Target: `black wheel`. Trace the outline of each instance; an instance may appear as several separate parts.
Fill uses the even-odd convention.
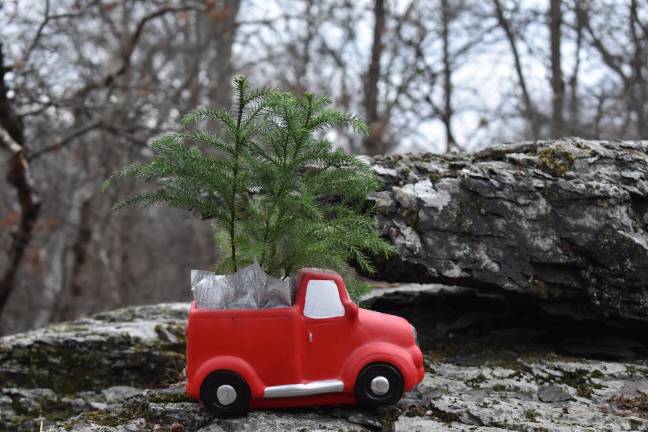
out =
[[[377,363],[366,366],[361,372],[356,382],[355,389],[355,393],[357,401],[360,405],[369,406],[381,406],[394,404],[401,398],[404,388],[403,378],[398,370],[390,365],[382,363]]]
[[[235,373],[227,371],[217,371],[211,373],[203,382],[200,389],[200,400],[208,411],[215,415],[226,415],[244,413],[249,410],[250,395],[251,395],[249,387],[243,378]]]

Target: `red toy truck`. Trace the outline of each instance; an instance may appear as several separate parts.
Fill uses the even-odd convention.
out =
[[[293,306],[267,309],[197,309],[194,301],[191,307],[187,327],[187,395],[201,400],[207,409],[215,414],[241,413],[253,408],[285,407],[334,404],[388,405],[397,402],[405,391],[409,391],[422,380],[424,373],[422,352],[417,345],[415,329],[403,318],[359,308],[350,299],[343,280],[338,273],[315,269],[302,269],[295,277],[296,292]]]

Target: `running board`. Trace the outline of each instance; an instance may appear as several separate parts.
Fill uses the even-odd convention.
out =
[[[337,380],[327,380],[323,381],[316,381],[305,384],[294,384],[266,387],[264,391],[264,398],[276,398],[302,396],[332,393],[342,392],[344,388],[344,382]]]

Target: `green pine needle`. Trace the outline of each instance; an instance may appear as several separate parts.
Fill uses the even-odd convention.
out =
[[[366,211],[366,198],[379,184],[368,166],[349,154],[335,149],[324,133],[333,128],[346,128],[358,133],[367,134],[367,126],[358,117],[334,109],[330,98],[310,93],[301,96],[264,88],[252,89],[244,77],[238,76],[233,80],[234,104],[230,109],[198,107],[182,118],[183,130],[156,138],[150,144],[155,156],[148,162],[127,165],[104,182],[103,188],[111,187],[119,180],[128,176],[153,185],[155,189],[128,197],[115,205],[115,211],[130,206],[145,208],[156,204],[185,209],[205,219],[211,219],[217,246],[221,252],[220,272],[233,271],[256,260],[270,274],[281,277],[308,266],[333,268],[347,276],[351,273],[349,263],[354,261],[366,274],[374,271],[370,255],[390,256],[395,248],[380,237],[373,214]],[[365,283],[349,280],[349,290],[355,298],[368,287]],[[203,121],[216,123],[218,134],[198,127]]]

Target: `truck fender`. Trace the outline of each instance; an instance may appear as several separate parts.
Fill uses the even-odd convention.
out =
[[[233,372],[241,376],[247,383],[250,388],[252,398],[259,398],[263,397],[264,385],[252,366],[247,362],[239,357],[229,356],[217,356],[205,361],[197,370],[192,380],[192,385],[188,392],[197,399],[200,392],[200,387],[207,376],[212,372],[219,370],[225,370]]]
[[[353,351],[346,361],[342,369],[342,377],[345,384],[345,391],[353,392],[356,380],[363,368],[372,363],[387,363],[398,369],[402,376],[404,381],[404,386],[406,391],[410,390],[416,383],[416,371],[413,363],[405,348],[392,344],[384,342],[376,342],[368,344],[362,346]]]

